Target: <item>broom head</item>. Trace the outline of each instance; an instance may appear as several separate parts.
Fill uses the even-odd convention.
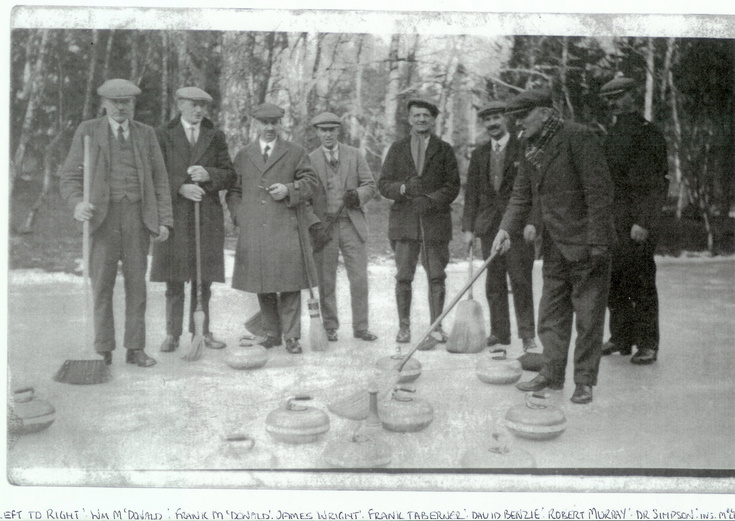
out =
[[[308,299],[308,307],[310,318],[309,343],[312,351],[326,351],[328,347],[328,341],[326,333],[322,323],[319,308],[319,302],[315,299]]]
[[[111,374],[103,359],[98,360],[66,360],[56,374],[54,380],[61,383],[65,383],[77,385],[85,385],[105,383],[111,379]]]
[[[447,352],[458,353],[476,353],[480,352],[484,349],[486,340],[485,329],[482,307],[478,302],[469,299],[459,303],[457,306],[454,324],[449,336],[446,346]]]
[[[363,389],[339,401],[327,404],[328,410],[340,417],[355,420],[364,420],[368,417],[370,406],[370,393]],[[401,360],[397,360],[394,367],[383,369],[377,369],[368,387],[372,391],[377,390],[378,399],[386,399],[394,389],[400,378],[400,373],[397,366],[401,364]]]
[[[183,360],[188,361],[195,361],[201,359],[204,343],[203,329],[204,325],[205,314],[198,303],[197,309],[194,313],[193,316],[195,327],[195,332],[188,350],[182,357]]]
[[[249,318],[249,319],[245,321],[245,326],[249,333],[253,334],[253,337],[258,336],[266,336],[267,332],[263,327],[262,313],[258,311]]]
[[[527,371],[538,372],[542,369],[544,361],[541,353],[526,352],[517,359],[521,364],[522,369]]]

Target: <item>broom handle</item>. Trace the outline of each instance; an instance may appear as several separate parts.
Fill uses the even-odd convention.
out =
[[[427,290],[429,298],[429,304],[431,317],[435,315],[435,305],[433,297],[432,299],[431,277],[428,253],[426,249],[426,241],[422,217],[419,214],[419,225],[421,240],[422,260],[427,277]]]
[[[325,234],[328,235],[330,234],[333,228],[335,223],[339,217],[346,206],[346,201],[343,200],[343,201],[337,212],[329,222],[325,229]]]
[[[476,280],[488,266],[498,253],[495,250],[484,262],[478,271],[474,274],[470,280],[459,292],[437,318],[430,326],[414,346],[403,358],[397,367],[399,373],[410,358],[429,335],[439,324],[448,313],[457,303],[461,298],[469,289]]]
[[[472,281],[473,273],[473,263],[474,257],[473,253],[474,241],[474,237],[470,244],[469,253],[469,277]],[[468,296],[469,300],[473,300],[472,285],[470,285]]]
[[[314,268],[311,257],[311,253],[307,250],[308,238],[305,228],[305,225],[303,213],[304,208],[303,204],[299,204],[296,209],[297,217],[297,223],[299,235],[299,239],[303,260],[304,261],[309,289],[310,299],[314,300],[315,299],[313,291],[313,281],[314,277],[312,271]]]
[[[85,333],[87,337],[87,344],[90,345],[91,329],[89,325],[92,319],[91,312],[91,297],[89,276],[90,268],[90,224],[88,219],[83,222],[83,270],[84,292]],[[83,141],[83,201],[86,206],[90,201],[91,173],[90,146],[91,137],[85,134]]]
[[[194,205],[195,231],[196,265],[197,289],[197,302],[196,311],[203,311],[202,302],[202,286],[201,263],[201,242],[200,219],[200,202],[195,200]]]

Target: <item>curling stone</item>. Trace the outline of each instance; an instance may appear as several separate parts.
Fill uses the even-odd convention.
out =
[[[334,440],[328,443],[323,454],[324,461],[332,467],[345,468],[366,468],[383,467],[389,464],[391,460],[391,450],[388,444],[380,438],[368,435],[362,432],[355,432],[348,440]]]
[[[229,469],[272,469],[277,467],[277,458],[271,453],[257,446],[256,439],[247,434],[239,433],[232,433],[222,437],[220,447],[215,457],[217,465]]]
[[[476,373],[478,378],[485,383],[503,385],[517,382],[522,377],[522,370],[521,363],[516,359],[508,359],[504,349],[490,356],[481,357],[476,364]]]
[[[391,431],[400,432],[415,432],[420,431],[427,427],[433,420],[434,415],[432,406],[425,400],[412,397],[408,394],[416,391],[414,389],[402,387],[397,387],[393,392],[390,399],[379,403],[378,408],[378,413],[384,428]]]
[[[270,412],[266,419],[266,430],[275,440],[287,443],[298,444],[314,442],[330,429],[330,424],[328,415],[322,411],[313,407],[303,405],[298,401],[307,401],[312,398],[307,395],[297,395],[286,400],[282,406]]]
[[[227,350],[225,361],[228,366],[234,369],[243,370],[248,370],[260,368],[264,366],[268,360],[268,354],[266,348],[261,345],[252,345],[248,346],[238,346]]]
[[[409,383],[415,381],[421,375],[422,369],[421,363],[414,358],[409,358],[399,373],[399,378],[398,383]],[[396,355],[381,358],[376,363],[376,367],[380,370],[386,371],[395,369],[403,358],[400,346],[397,346]]]
[[[8,426],[11,433],[18,434],[28,434],[41,431],[49,427],[55,421],[55,409],[51,404],[44,400],[35,397],[35,392],[33,387],[24,387],[12,391],[12,405],[8,422]]]
[[[497,433],[493,433],[490,441],[482,446],[468,451],[462,456],[460,464],[462,468],[483,468],[487,469],[508,468],[535,468],[536,464],[535,460],[531,454],[521,449],[517,449],[513,448],[508,434],[503,435]]]
[[[565,431],[567,423],[564,413],[558,408],[549,404],[545,395],[538,393],[527,393],[524,404],[511,407],[505,415],[505,424],[509,431],[519,437],[534,440],[549,440],[557,437]]]

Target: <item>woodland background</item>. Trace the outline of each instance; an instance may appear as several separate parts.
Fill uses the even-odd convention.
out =
[[[472,150],[487,138],[477,122],[476,109],[492,98],[508,99],[524,89],[549,85],[564,116],[593,128],[602,135],[610,122],[598,95],[601,86],[620,73],[639,81],[645,115],[663,130],[668,141],[670,189],[660,253],[677,255],[682,251],[705,251],[712,254],[732,253],[735,182],[735,40],[690,38],[509,36],[489,38],[467,35],[430,36],[399,34],[384,36],[351,33],[119,30],[14,29],[11,34],[10,137],[10,268],[37,267],[52,270],[74,271],[81,247],[79,232],[58,192],[59,168],[67,154],[75,128],[81,121],[102,115],[96,89],[106,78],[127,78],[140,86],[135,119],[157,127],[176,115],[174,93],[181,86],[198,85],[214,97],[209,117],[225,131],[232,156],[254,137],[248,116],[251,106],[268,100],[285,108],[284,129],[291,139],[313,150],[319,142],[308,122],[312,116],[327,109],[343,117],[343,141],[361,149],[377,178],[390,143],[407,133],[405,101],[416,94],[434,99],[441,110],[436,122],[436,133],[455,147],[463,183]],[[379,198],[370,208],[372,257],[390,253],[385,240],[388,202]],[[454,204],[455,221],[459,220],[463,195]]]

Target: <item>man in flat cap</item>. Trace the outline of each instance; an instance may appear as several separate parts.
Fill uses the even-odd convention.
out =
[[[511,194],[520,158],[520,146],[516,136],[509,133],[505,113],[506,103],[494,100],[480,109],[478,115],[491,140],[473,150],[468,170],[462,226],[464,233],[464,240],[468,248],[477,236],[481,239],[483,258],[487,259],[491,252],[491,247]],[[487,346],[509,345],[511,337],[507,279],[509,275],[513,293],[513,298],[519,337],[522,341],[524,351],[535,348],[535,326],[532,284],[532,274],[535,250],[534,246],[537,224],[532,220],[538,217],[537,212],[532,212],[528,217],[523,232],[511,237],[511,246],[507,254],[493,261],[486,270],[486,294],[489,306],[491,333],[487,340]]]
[[[75,219],[81,222],[89,221],[90,239],[90,275],[94,298],[95,350],[102,355],[106,364],[112,364],[112,351],[116,348],[112,298],[119,261],[122,261],[126,302],[124,344],[127,363],[147,368],[157,362],[145,353],[145,326],[147,257],[151,237],[156,242],[165,242],[173,225],[171,201],[165,164],[153,128],[133,120],[136,96],[141,92],[137,86],[123,78],[105,81],[97,90],[107,115],[82,122],[76,132],[63,168],[60,188],[63,197],[73,207]],[[89,203],[83,201],[84,136],[90,136],[90,161],[91,173]]]
[[[597,382],[610,271],[610,248],[615,239],[612,212],[613,187],[603,150],[590,130],[577,124],[565,121],[553,107],[550,92],[544,89],[523,92],[509,102],[506,113],[515,117],[526,143],[511,197],[492,248],[504,254],[509,250],[513,236],[517,236],[528,221],[535,195],[541,217],[543,268],[543,290],[540,304],[538,333],[543,346],[543,368],[533,380],[516,384],[522,391],[559,390],[563,388],[573,323],[576,316],[577,337],[574,352],[574,380],[576,387],[571,399],[575,404],[592,402],[592,388]]]
[[[395,290],[399,321],[399,328],[396,341],[402,343],[410,342],[410,315],[412,296],[412,283],[419,255],[424,244],[424,265],[429,277],[429,295],[430,321],[432,325],[442,312],[445,298],[445,269],[449,259],[448,245],[452,235],[451,204],[459,193],[460,185],[457,161],[451,145],[433,134],[435,119],[439,112],[435,104],[423,99],[410,99],[407,104],[409,113],[408,119],[411,129],[410,136],[391,145],[384,162],[378,185],[381,195],[394,201],[389,216],[389,238],[394,252],[397,269]],[[447,336],[439,325],[432,335],[438,342],[446,342]]]
[[[299,239],[297,207],[313,196],[318,184],[318,177],[312,168],[306,150],[280,136],[283,109],[268,102],[255,107],[251,113],[259,138],[238,152],[234,162],[237,181],[227,195],[227,201],[235,225],[240,226],[232,284],[234,288],[258,294],[263,320],[263,329],[268,333],[262,343],[267,348],[280,345],[285,337],[287,352],[294,354],[303,352],[299,342],[301,334],[301,290],[309,287]]]
[[[607,104],[614,120],[605,140],[605,152],[615,188],[614,199],[614,215],[618,240],[612,251],[612,268],[608,306],[610,313],[610,339],[603,347],[602,355],[618,352],[623,355],[631,354],[633,345],[638,347],[630,361],[635,364],[650,364],[656,361],[659,343],[659,323],[656,281],[656,267],[654,256],[657,240],[657,228],[668,188],[667,173],[668,169],[666,143],[662,133],[639,113],[634,80],[619,76],[603,86],[600,95]]]
[[[179,112],[169,123],[157,130],[157,135],[167,169],[173,207],[174,228],[167,242],[154,245],[151,273],[151,281],[166,282],[166,337],[160,348],[163,353],[177,350],[182,332],[186,281],[191,281],[189,332],[194,333],[193,313],[197,306],[197,285],[201,284],[204,319],[204,344],[209,348],[218,349],[226,346],[212,335],[209,306],[212,282],[224,282],[224,209],[220,199],[220,191],[229,189],[234,182],[235,175],[223,131],[215,128],[213,122],[205,117],[212,97],[202,89],[191,86],[176,90],[176,99]],[[197,202],[200,206],[201,281],[197,280],[194,206]]]
[[[375,341],[378,337],[368,330],[368,299],[367,242],[368,232],[365,206],[376,194],[376,184],[367,162],[358,149],[339,142],[338,138],[341,125],[341,119],[333,113],[323,112],[312,119],[311,124],[316,128],[321,146],[309,154],[312,165],[320,180],[319,188],[314,198],[314,210],[319,219],[331,226],[330,239],[315,256],[318,274],[322,317],[329,341],[337,341],[339,324],[336,296],[336,278],[339,254],[342,253],[350,285],[353,337],[368,341]]]

